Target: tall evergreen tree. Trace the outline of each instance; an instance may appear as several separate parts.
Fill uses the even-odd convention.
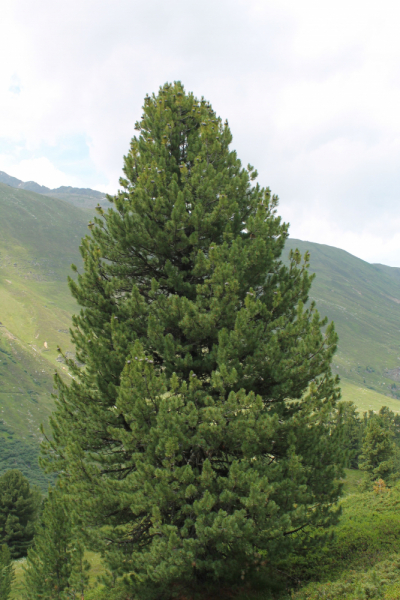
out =
[[[26,477],[18,470],[9,470],[0,476],[0,544],[7,544],[13,558],[18,558],[26,555],[28,549],[32,541],[34,532],[34,524],[40,508],[41,500],[41,495],[38,489],[32,489]]]
[[[7,600],[10,596],[13,582],[14,578],[14,572],[10,550],[8,549],[7,545],[3,544],[0,548],[0,600]]]
[[[289,230],[277,214],[278,198],[254,182],[258,174],[250,165],[244,169],[235,152],[228,149],[232,138],[227,121],[223,124],[208,102],[185,92],[180,82],[162,87],[157,95],[145,98],[143,114],[124,164],[125,177],[109,211],[98,206],[98,214],[81,246],[85,270],[69,285],[82,310],[73,319],[72,337],[80,366],[67,360],[73,379],[69,385],[57,376],[58,402],[52,421],[53,441],[45,447],[47,466],[62,473],[64,484],[91,533],[98,531],[97,542],[119,571],[129,573],[130,584],[140,598],[168,595],[174,585],[200,586],[213,581],[218,585],[247,578],[256,552],[263,551],[271,562],[295,545],[300,531],[328,525],[336,518],[332,505],[338,497],[337,477],[340,452],[332,427],[338,390],[329,366],[337,341],[333,326],[320,319],[313,303],[305,307],[311,283],[306,261],[295,251],[286,267],[280,259]]]

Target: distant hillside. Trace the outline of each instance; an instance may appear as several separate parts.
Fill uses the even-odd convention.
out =
[[[79,248],[80,240],[87,232],[88,217],[86,213],[64,201],[0,184],[0,319],[3,326],[25,346],[32,349],[54,367],[58,356],[56,345],[60,342],[65,350],[70,350],[68,332],[71,314],[78,309],[68,289],[67,277],[72,274],[70,267],[72,262],[80,268],[82,264]]]
[[[0,473],[6,468],[19,467],[31,480],[46,489],[48,482],[37,464],[39,442],[42,437],[39,428],[41,423],[46,424],[53,405],[51,396],[54,368],[68,376],[64,366],[57,361],[58,353],[56,348],[59,343],[65,351],[73,352],[68,333],[71,315],[78,309],[67,287],[67,276],[72,262],[81,267],[79,248],[80,239],[87,233],[88,216],[81,210],[63,201],[0,183]]]
[[[80,208],[89,209],[98,205],[96,204],[104,205],[106,201],[105,194],[101,192],[87,188],[76,188],[68,186],[62,186],[55,189],[51,189],[45,186],[42,186],[33,181],[24,182],[14,177],[8,175],[7,173],[0,171],[0,182],[14,188],[34,192],[43,195],[49,196],[63,200]]]
[[[310,270],[317,273],[311,291],[311,298],[316,302],[319,312],[334,321],[339,335],[339,348],[334,363],[334,369],[341,377],[362,387],[369,388],[394,397],[400,397],[400,269],[381,265],[370,264],[342,250],[329,246],[292,239],[288,239],[286,250],[297,248],[304,254],[308,249],[311,253]]]

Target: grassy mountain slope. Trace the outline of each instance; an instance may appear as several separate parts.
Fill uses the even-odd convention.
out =
[[[67,202],[80,208],[88,210],[92,209],[99,204],[103,206],[103,207],[108,205],[108,201],[106,199],[104,194],[95,190],[62,186],[62,187],[52,190],[45,195],[47,195]]]
[[[309,249],[311,256],[309,269],[317,274],[311,292],[311,298],[315,300],[320,313],[334,321],[339,335],[339,345],[338,352],[334,360],[334,369],[344,380],[363,388],[368,388],[377,392],[393,396],[400,396],[400,384],[395,380],[400,374],[400,269],[370,264],[342,250],[333,247],[293,239],[289,239],[285,251],[297,247],[303,254]]]
[[[39,426],[43,423],[47,423],[53,404],[51,396],[52,386],[52,370],[45,359],[34,356],[26,350],[14,339],[10,339],[2,327],[0,333],[0,474],[10,468],[18,468],[33,483],[46,490],[49,480],[40,469],[38,464],[39,444],[42,438]]]
[[[84,212],[62,201],[30,192],[19,190],[0,184],[0,290],[1,322],[18,340],[54,364],[57,354],[56,349],[57,343],[68,344],[68,331],[71,313],[77,308],[67,286],[67,276],[70,272],[71,262],[80,265],[79,243],[82,237],[87,231],[87,217]]]
[[[73,352],[68,333],[71,315],[77,308],[67,286],[67,278],[71,263],[80,264],[79,243],[82,236],[86,234],[88,217],[84,212],[60,200],[0,184],[0,406],[0,472],[4,469],[17,466],[35,482],[47,487],[46,479],[37,467],[38,442],[41,438],[39,423],[47,423],[53,404],[51,396],[53,369],[58,368],[67,376],[66,368],[57,361],[58,353],[56,349],[59,343],[66,351]]]

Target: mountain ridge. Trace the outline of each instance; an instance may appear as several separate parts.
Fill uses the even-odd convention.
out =
[[[52,189],[41,185],[33,181],[29,181],[25,182],[7,174],[0,170],[0,182],[13,188],[32,192],[64,200],[72,204],[81,208],[89,209],[95,207],[97,204],[106,202],[106,195],[99,191],[88,188],[78,188],[70,186],[62,186]]]

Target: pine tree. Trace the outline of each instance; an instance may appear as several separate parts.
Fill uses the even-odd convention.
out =
[[[359,458],[359,468],[364,471],[368,476],[369,481],[374,481],[378,479],[382,479],[386,482],[391,477],[395,469],[397,449],[393,439],[394,435],[383,415],[370,415],[365,429],[363,438],[362,451]]]
[[[1,600],[7,600],[11,593],[11,589],[14,578],[14,571],[12,561],[11,554],[7,546],[4,543],[0,548],[0,596]]]
[[[60,490],[56,488],[49,491],[49,495],[45,505],[41,519],[37,526],[33,546],[28,552],[27,563],[24,569],[24,600],[61,600],[81,598],[87,586],[87,575],[88,565],[83,556],[84,548],[77,538],[65,500]]]
[[[342,438],[342,449],[345,451],[346,455],[345,461],[348,468],[357,469],[359,457],[361,453],[362,447],[364,424],[359,415],[356,405],[352,402],[346,401],[341,401],[339,405],[338,419],[341,426]]]
[[[397,446],[400,446],[400,415],[395,413],[386,406],[384,406],[379,410],[378,415],[384,424],[385,427],[388,428],[393,436],[393,440]],[[370,417],[372,411],[369,411]]]
[[[192,586],[233,584],[250,576],[255,552],[262,551],[270,563],[295,547],[300,533],[331,524],[337,516],[332,504],[338,497],[337,476],[341,459],[337,435],[333,435],[338,388],[329,366],[338,341],[332,324],[320,319],[313,303],[306,305],[312,279],[307,272],[308,259],[293,251],[288,267],[280,259],[289,230],[277,214],[278,198],[254,182],[258,174],[251,165],[244,169],[235,152],[230,150],[231,134],[227,121],[223,124],[208,102],[186,93],[178,81],[145,100],[142,117],[125,160],[122,187],[106,212],[101,206],[81,247],[85,270],[69,285],[82,310],[73,319],[72,337],[79,365],[67,360],[73,379],[69,385],[57,375],[58,404],[52,420],[53,441],[45,445],[46,466],[62,473],[64,485],[92,536],[97,531],[97,542],[118,573],[129,573],[130,586],[140,598],[151,598],[182,585]]]
[[[89,577],[88,573],[90,569],[90,564],[85,558],[85,549],[82,542],[77,535],[77,530],[75,533],[71,549],[71,573],[68,582],[68,587],[64,590],[64,596],[65,600],[80,600],[84,598],[84,595],[89,586]]]
[[[13,558],[18,558],[25,555],[33,539],[34,525],[36,519],[40,508],[41,500],[41,495],[38,489],[35,488],[31,489],[27,478],[23,476],[21,472],[17,470],[9,470],[0,477],[0,543],[8,546]]]

